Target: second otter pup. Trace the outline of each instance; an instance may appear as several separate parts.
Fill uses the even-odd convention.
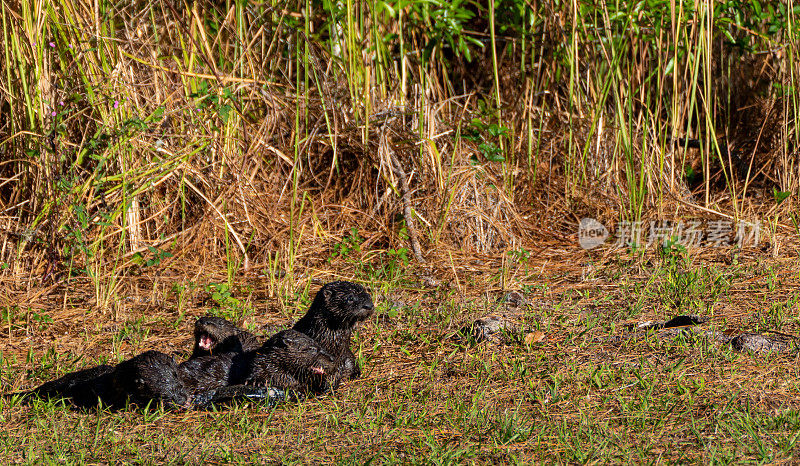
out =
[[[245,383],[251,385],[280,388],[302,392],[324,393],[330,389],[329,376],[336,373],[336,360],[314,340],[303,333],[293,330],[284,330],[271,337],[261,348],[254,353],[246,371]]]
[[[195,341],[191,358],[211,355],[216,353],[239,352],[244,352],[256,350],[261,346],[256,336],[249,332],[236,326],[225,319],[213,316],[204,316],[195,321],[194,332]]]

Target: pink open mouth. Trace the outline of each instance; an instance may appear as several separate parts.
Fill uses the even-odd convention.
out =
[[[311,368],[310,368],[312,373],[320,375],[325,375],[325,372],[323,367],[319,366],[311,366]]]
[[[205,350],[209,351],[213,348],[215,344],[215,340],[210,336],[206,334],[207,335],[202,335],[199,340],[199,346]]]

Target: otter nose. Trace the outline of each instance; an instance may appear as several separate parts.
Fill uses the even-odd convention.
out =
[[[369,303],[365,303],[362,307],[363,314],[367,315],[371,315],[372,314],[374,310],[374,306],[372,302],[367,302]]]

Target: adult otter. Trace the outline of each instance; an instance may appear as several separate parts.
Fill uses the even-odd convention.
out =
[[[95,406],[100,402],[114,409],[122,408],[128,403],[144,406],[153,401],[162,402],[167,406],[187,406],[190,400],[189,395],[178,374],[178,367],[171,356],[155,351],[149,351],[124,361],[115,366],[103,365],[70,373],[58,379],[47,382],[25,394],[48,398],[69,398],[76,407],[87,408]]]
[[[252,351],[258,349],[261,345],[256,336],[249,332],[236,326],[225,319],[213,316],[205,316],[200,318],[195,322],[194,331],[195,344],[190,359],[219,353]]]
[[[366,319],[374,313],[373,299],[363,286],[348,281],[336,281],[324,285],[316,295],[307,313],[293,326],[293,330],[301,332],[311,337],[326,351],[334,358],[335,364],[334,372],[330,375],[332,389],[337,388],[341,380],[360,376],[361,371],[350,348],[351,335],[354,328],[357,323]]]

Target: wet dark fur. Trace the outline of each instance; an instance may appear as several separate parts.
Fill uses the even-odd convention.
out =
[[[329,374],[332,388],[337,388],[340,381],[360,376],[361,371],[350,348],[352,332],[357,323],[366,319],[374,313],[372,298],[362,285],[344,281],[336,281],[324,285],[316,295],[307,313],[292,328],[311,337],[326,351],[334,358],[335,364],[334,372]]]
[[[187,390],[193,394],[226,386],[234,382],[232,378],[242,371],[235,368],[245,363],[241,360],[245,355],[240,352],[229,352],[208,356],[203,356],[189,359],[178,366],[178,374]]]
[[[222,318],[211,316],[205,316],[196,321],[194,331],[194,344],[192,356],[186,361],[179,365],[179,376],[189,391],[194,394],[211,390],[226,386],[232,383],[231,377],[241,373],[243,369],[237,370],[233,360],[239,365],[245,364],[240,355],[248,351],[255,351],[259,346],[256,336]],[[204,348],[201,343],[202,339],[211,340],[213,346],[208,349]]]
[[[210,316],[205,316],[195,321],[194,336],[194,343],[193,352],[191,358],[206,356],[220,353],[253,351],[259,348],[261,344],[256,336],[249,332],[220,317]],[[213,341],[213,345],[210,349],[202,348],[201,343],[201,337],[210,337]]]
[[[215,356],[203,356],[190,359],[179,365],[178,373],[187,389],[194,394],[216,389],[230,385],[243,384],[294,390],[301,392],[324,393],[329,387],[326,374],[335,372],[334,359],[312,339],[306,335],[293,330],[285,330],[273,336],[257,350],[243,353],[234,350],[226,353],[219,353]]]
[[[280,388],[302,392],[324,393],[330,389],[329,376],[336,373],[336,360],[310,337],[300,332],[293,330],[284,330],[271,337],[260,349],[256,351],[249,362],[245,383],[249,385]]]
[[[190,397],[178,375],[178,367],[171,356],[155,351],[148,351],[124,361],[115,366],[103,365],[70,373],[58,379],[46,383],[26,394],[46,398],[68,398],[76,407],[87,408],[95,406],[100,402],[114,409],[124,408],[128,403],[144,406],[151,402],[163,402],[168,406],[187,406]]]

